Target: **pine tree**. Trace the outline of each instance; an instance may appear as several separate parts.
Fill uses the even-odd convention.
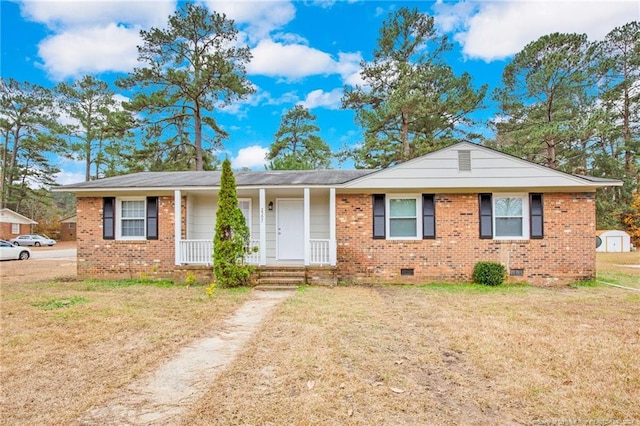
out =
[[[309,110],[299,104],[282,116],[280,127],[274,137],[275,139],[266,158],[271,161],[267,167],[272,170],[298,170],[329,169],[332,156],[331,149],[323,139],[314,133],[319,132],[319,127],[315,124],[316,116],[311,114]]]
[[[223,139],[228,137],[227,133],[218,123],[214,116],[216,108],[244,98],[255,90],[246,78],[245,65],[252,58],[248,46],[240,47],[234,22],[221,13],[213,12],[209,13],[204,6],[186,3],[170,18],[166,29],[153,28],[148,31],[141,30],[142,45],[138,47],[140,62],[146,65],[138,68],[126,77],[115,82],[121,88],[132,90],[133,94],[132,100],[124,106],[143,115],[145,122],[145,150],[137,156],[142,161],[157,145],[163,149],[154,151],[169,168],[176,168],[177,161],[180,169],[206,170],[213,156],[207,154],[207,145],[212,148],[221,148]]]

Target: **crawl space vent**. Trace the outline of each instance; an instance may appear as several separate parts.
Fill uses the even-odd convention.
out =
[[[524,270],[522,269],[510,269],[510,276],[523,276],[524,272]]]
[[[402,268],[400,272],[401,274],[401,276],[413,276],[414,274],[414,269],[412,268]]]

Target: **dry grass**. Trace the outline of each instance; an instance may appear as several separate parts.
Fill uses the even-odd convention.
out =
[[[209,300],[203,287],[189,288],[182,286],[161,287],[149,285],[115,285],[108,282],[80,282],[24,284],[8,284],[3,281],[1,289],[1,359],[0,381],[2,389],[0,423],[10,425],[43,424],[68,424],[80,414],[92,406],[103,402],[143,371],[153,368],[188,342],[213,327],[250,296],[247,292],[219,291],[215,299]]]
[[[596,257],[597,265],[597,275],[598,279],[608,282],[636,288],[640,288],[640,252],[629,252],[625,253],[597,253]]]
[[[239,358],[212,385],[207,395],[189,411],[182,424],[466,424],[530,424],[536,420],[599,422],[621,420],[640,422],[640,293],[602,286],[546,289],[525,286],[493,288],[464,285],[433,285],[421,287],[362,287],[304,288],[280,306]],[[21,284],[1,282],[1,315],[0,424],[70,424],[90,407],[102,405],[136,377],[154,369],[189,342],[218,327],[220,321],[251,296],[247,292],[220,291],[214,300],[207,299],[204,288],[168,287],[82,282]],[[639,263],[634,253],[627,257],[598,255],[599,279],[617,279],[628,285],[638,281],[640,270],[614,265]]]
[[[427,286],[423,288],[393,287],[349,288],[308,288],[284,303],[250,347],[219,379],[183,424],[375,424],[530,424],[536,420],[640,420],[640,328],[640,295],[613,288],[544,289],[525,287],[490,289],[467,286]]]

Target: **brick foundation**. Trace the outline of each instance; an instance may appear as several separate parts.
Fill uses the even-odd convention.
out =
[[[473,268],[477,261],[494,261],[502,263],[509,269],[522,269],[522,277],[509,277],[514,281],[525,281],[537,285],[564,284],[579,280],[595,278],[595,210],[594,193],[546,193],[544,197],[544,240],[485,240],[479,238],[478,194],[437,194],[436,199],[436,240],[400,241],[372,240],[372,194],[341,194],[336,196],[338,281],[345,282],[425,283],[438,281],[451,282],[470,282]],[[401,276],[402,268],[413,269],[413,276]]]

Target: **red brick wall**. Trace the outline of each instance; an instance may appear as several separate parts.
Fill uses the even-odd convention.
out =
[[[60,224],[60,240],[63,241],[72,241],[76,240],[76,224],[74,223],[69,223],[65,222]]]
[[[174,198],[170,197],[159,197],[159,240],[140,240],[132,241],[110,240],[103,240],[102,208],[104,200],[100,197],[80,197],[77,201],[77,262],[78,277],[82,279],[89,278],[112,278],[116,279],[139,278],[142,274],[151,277],[169,277],[174,267]]]
[[[29,234],[31,233],[31,225],[27,224],[20,224],[20,230],[19,234],[14,234],[10,231],[12,231],[12,223],[0,223],[0,238],[7,241],[18,236],[18,235]]]
[[[562,284],[595,277],[595,205],[593,193],[546,193],[544,197],[544,239],[523,241],[485,240],[479,238],[478,194],[436,194],[436,240],[402,241],[372,240],[372,194],[337,194],[336,199],[338,281],[359,282],[422,283],[435,281],[456,282],[470,281],[473,268],[477,261],[497,261],[512,269],[523,269],[524,275],[513,280],[519,279],[538,285]],[[400,268],[414,268],[414,276],[400,276]]]

